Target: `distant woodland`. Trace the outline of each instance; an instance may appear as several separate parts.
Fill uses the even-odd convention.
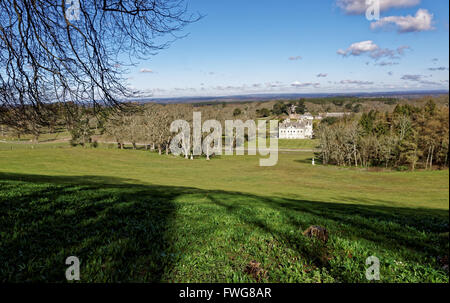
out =
[[[332,164],[341,166],[376,167],[389,167],[405,169],[448,167],[449,141],[449,119],[448,94],[436,97],[425,97],[413,99],[341,97],[288,100],[276,100],[260,102],[197,103],[187,104],[126,103],[119,107],[109,107],[97,108],[70,103],[56,103],[43,106],[37,116],[34,110],[27,112],[26,108],[17,111],[13,108],[0,108],[0,137],[4,139],[17,140],[27,137],[36,145],[43,134],[66,132],[70,135],[70,144],[96,148],[98,142],[116,143],[118,148],[124,148],[124,144],[130,144],[133,149],[140,145],[144,145],[146,149],[168,154],[170,140],[174,134],[170,133],[170,125],[174,120],[181,119],[191,122],[193,111],[202,112],[202,120],[214,119],[223,122],[229,119],[277,119],[281,121],[287,117],[293,105],[297,114],[308,112],[314,115],[326,112],[344,112],[351,113],[343,118],[328,118],[314,121],[315,138],[320,140],[320,152],[317,156],[325,164]]]

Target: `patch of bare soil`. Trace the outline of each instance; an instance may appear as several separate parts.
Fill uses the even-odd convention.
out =
[[[267,271],[266,271],[261,267],[261,263],[260,263],[256,261],[251,261],[246,267],[244,271],[244,272],[248,274],[258,281],[259,281],[262,279],[267,277]]]

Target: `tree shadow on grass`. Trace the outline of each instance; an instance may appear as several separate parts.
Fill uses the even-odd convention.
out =
[[[294,162],[304,164],[310,164],[312,163],[312,159],[314,158],[311,157],[306,157],[308,158],[300,159],[293,160]],[[321,164],[317,158],[315,158],[315,164]]]
[[[72,255],[80,257],[83,282],[143,281],[148,282],[170,281],[170,274],[177,261],[172,253],[178,237],[205,238],[213,229],[228,228],[211,223],[208,215],[228,217],[253,229],[258,229],[272,236],[285,247],[295,251],[303,258],[320,267],[326,265],[316,249],[300,232],[311,225],[323,225],[329,229],[331,236],[349,240],[364,239],[382,248],[393,251],[405,249],[417,252],[419,256],[438,256],[448,249],[448,238],[446,242],[434,235],[448,231],[448,210],[419,209],[369,205],[345,204],[274,197],[265,197],[244,193],[171,186],[141,185],[132,179],[101,176],[53,176],[0,173],[0,281],[65,281],[65,259]],[[174,228],[177,210],[189,203],[178,203],[179,198],[190,196],[192,205],[204,210],[205,216],[193,234],[185,235]],[[280,214],[282,224],[274,224],[266,216],[274,213]],[[203,196],[210,202],[208,208],[197,202]]]
[[[0,281],[31,281],[35,280],[54,281],[65,281],[65,259],[69,256],[77,256],[80,260],[84,282],[95,281],[99,282],[120,281],[144,281],[153,282],[160,281],[165,270],[171,266],[171,258],[165,253],[169,246],[170,228],[175,209],[173,201],[180,192],[167,190],[160,187],[129,184],[129,179],[95,176],[49,176],[10,174],[0,173],[0,229],[1,233],[0,254]]]
[[[211,198],[212,202],[226,209],[231,215],[238,216],[256,228],[260,228],[276,237],[308,259],[312,263],[320,267],[327,264],[320,252],[323,248],[305,240],[301,232],[311,225],[320,225],[326,227],[331,234],[331,238],[336,237],[352,241],[364,239],[371,242],[384,249],[397,252],[401,249],[417,252],[417,259],[421,256],[434,257],[445,255],[448,250],[448,237],[442,237],[442,233],[449,233],[449,212],[444,210],[420,208],[407,208],[380,206],[336,203],[279,198],[273,197],[269,198],[249,195],[248,197],[262,203],[273,210],[282,214],[283,222],[290,228],[282,230],[278,229],[276,224],[272,225],[265,218],[256,215],[254,211],[245,205],[234,203],[233,199],[225,199],[219,200]],[[295,233],[288,233],[292,227]]]

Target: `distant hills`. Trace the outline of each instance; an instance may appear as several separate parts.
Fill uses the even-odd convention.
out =
[[[145,103],[152,102],[164,104],[178,103],[182,103],[223,102],[238,102],[261,101],[265,101],[277,99],[284,99],[286,100],[304,98],[316,98],[339,97],[363,97],[367,98],[374,97],[379,97],[415,98],[428,95],[434,96],[438,95],[449,94],[449,90],[425,90],[423,91],[406,91],[384,92],[373,92],[369,93],[365,92],[355,93],[310,93],[260,94],[237,95],[225,96],[206,96],[178,97],[156,98],[149,97],[132,99],[126,101],[131,102]]]

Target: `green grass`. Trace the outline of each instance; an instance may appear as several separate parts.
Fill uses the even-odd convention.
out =
[[[297,149],[312,150],[318,147],[319,143],[319,139],[278,139],[278,148],[283,149]],[[267,137],[266,142],[266,146],[269,147],[270,145],[269,139]],[[244,145],[246,147],[248,146],[248,142],[246,141]],[[257,145],[258,139],[257,141],[256,139],[256,147]]]
[[[49,142],[57,140],[66,139],[70,139],[70,133],[65,130],[61,130],[57,132],[50,132],[42,133],[39,137],[38,141],[42,143]],[[9,141],[11,141],[11,143],[28,143],[32,141],[33,137],[33,136],[29,134],[21,135],[20,140],[16,137],[10,136],[12,135],[2,136],[0,134],[0,140]]]
[[[15,143],[6,143],[0,142],[0,151],[12,151],[14,152],[18,150],[28,150],[43,149],[48,151],[52,149],[61,148],[65,148],[69,147],[67,142],[55,143],[38,144],[24,143],[26,142],[19,143],[13,142]]]
[[[292,149],[316,149],[319,144],[319,140],[317,139],[279,139],[279,148]]]
[[[449,192],[449,171],[395,172],[369,172],[364,170],[310,165],[311,153],[281,154],[277,165],[273,167],[258,167],[258,156],[222,156],[209,161],[203,159],[189,160],[142,151],[108,149],[72,148],[67,145],[46,144],[34,149],[2,149],[0,155],[0,281],[65,281],[65,258],[73,254],[81,259],[81,282],[130,281],[221,282],[365,282],[365,259],[373,254],[381,261],[381,282],[448,282],[448,273],[438,261],[438,257],[448,256]],[[320,225],[329,229],[330,239],[326,245],[304,237],[301,232],[311,225]],[[245,273],[245,266],[253,260],[260,262],[267,275],[259,280]]]

